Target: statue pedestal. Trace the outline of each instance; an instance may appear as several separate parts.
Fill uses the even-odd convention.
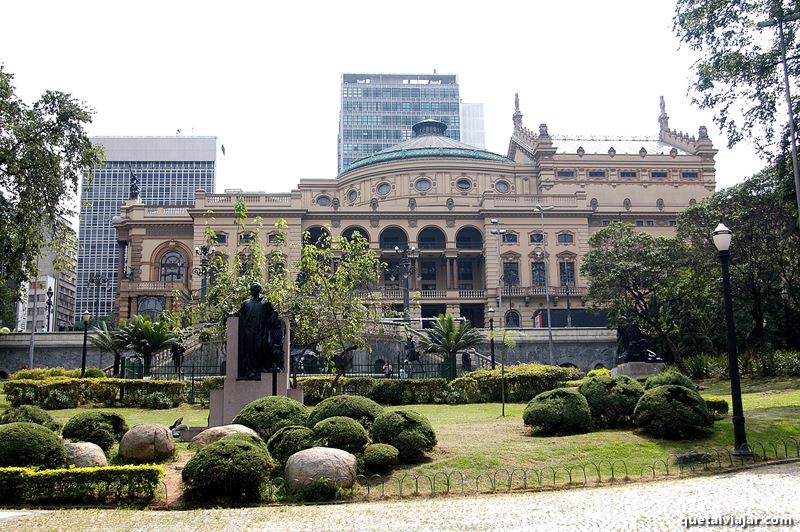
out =
[[[284,321],[286,328],[286,336],[284,340],[283,367],[287,370],[277,374],[277,391],[273,394],[272,383],[273,377],[272,373],[261,373],[261,380],[237,380],[238,372],[238,335],[239,317],[230,317],[227,321],[226,375],[223,389],[211,391],[210,400],[209,427],[230,424],[233,419],[244,406],[261,397],[273,395],[287,396],[303,403],[303,388],[294,389],[290,387],[289,371],[290,335],[288,322]]]
[[[638,362],[629,362],[618,365],[611,370],[612,376],[625,375],[633,378],[654,376],[665,369],[665,363],[661,362]]]

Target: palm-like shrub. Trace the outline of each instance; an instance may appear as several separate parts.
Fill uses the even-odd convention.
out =
[[[481,331],[472,327],[468,321],[463,321],[456,324],[452,314],[448,313],[439,316],[433,327],[425,330],[425,334],[419,341],[420,348],[428,353],[439,355],[445,360],[449,362],[451,377],[455,379],[456,356],[461,351],[474,347],[484,341],[484,336]]]
[[[144,374],[149,376],[152,357],[156,352],[169,348],[179,341],[171,329],[171,325],[167,320],[159,318],[154,322],[147,316],[136,315],[128,323],[120,327],[119,334],[126,347],[140,354],[144,360]]]
[[[112,354],[114,358],[113,369],[113,376],[119,375],[121,356],[126,347],[127,340],[120,330],[109,329],[106,321],[101,321],[99,327],[94,327],[91,332],[89,339],[91,343],[102,351]]]

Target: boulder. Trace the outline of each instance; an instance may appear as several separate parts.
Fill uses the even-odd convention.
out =
[[[92,467],[107,466],[107,459],[102,449],[94,443],[88,442],[77,442],[73,443],[65,443],[65,447],[67,452],[67,465],[77,467]]]
[[[258,438],[258,434],[253,430],[243,425],[237,424],[231,424],[222,426],[212,427],[204,430],[193,438],[190,443],[190,447],[195,448],[200,448],[216,441],[227,435],[241,433],[249,434]]]
[[[141,463],[150,463],[162,461],[174,455],[175,445],[171,431],[165,426],[154,424],[141,424],[134,427],[124,434],[119,445],[118,455],[127,461]]]
[[[296,453],[289,457],[285,470],[285,478],[290,489],[301,491],[313,485],[315,481],[323,478],[336,483],[339,487],[348,488],[352,486],[356,478],[357,472],[357,461],[354,455],[339,449],[323,447],[314,447]]]

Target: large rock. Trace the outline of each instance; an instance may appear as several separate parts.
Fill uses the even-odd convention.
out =
[[[212,427],[204,430],[193,438],[190,443],[190,447],[195,448],[201,448],[226,436],[232,434],[242,433],[251,435],[258,438],[258,434],[253,430],[243,425],[237,424],[231,424],[222,426]]]
[[[134,427],[124,434],[119,446],[119,456],[128,461],[143,463],[150,463],[162,461],[174,455],[175,445],[171,431],[165,426],[154,424],[141,424]]]
[[[89,442],[77,442],[73,443],[65,443],[65,447],[67,452],[67,465],[77,467],[94,467],[107,466],[107,459],[102,449],[96,444]]]
[[[357,461],[354,455],[339,449],[323,447],[314,447],[296,453],[289,457],[285,470],[285,475],[289,488],[293,490],[302,490],[313,485],[315,481],[323,478],[335,483],[342,488],[348,488],[352,486],[357,474]]]

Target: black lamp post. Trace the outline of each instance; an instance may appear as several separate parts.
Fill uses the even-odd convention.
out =
[[[409,278],[410,274],[415,272],[413,259],[417,249],[413,246],[402,249],[398,246],[395,246],[394,250],[401,258],[397,268],[397,273],[403,277],[403,307],[404,321],[409,321],[410,317],[410,300],[409,291],[410,293]],[[392,271],[392,276],[395,274]]]
[[[495,369],[495,347],[493,331],[494,331],[494,325],[493,321],[495,310],[491,306],[488,310],[490,330],[490,351],[491,369]]]
[[[91,316],[87,309],[82,315],[82,320],[84,323],[84,331],[83,348],[82,355],[81,372],[80,376],[82,379],[85,375],[87,354],[87,349],[88,327]]]
[[[53,291],[52,287],[48,287],[47,293],[47,299],[46,303],[47,309],[47,319],[46,332],[50,332],[51,324],[51,318],[53,302],[52,303]]]
[[[206,244],[204,244],[195,248],[195,253],[200,259],[200,266],[193,268],[193,274],[201,276],[201,287],[200,296],[201,302],[205,302],[205,300],[207,289],[207,280],[210,262],[209,256],[215,252],[216,249]]]
[[[727,328],[727,347],[733,411],[732,420],[734,431],[734,446],[733,455],[742,458],[752,457],[752,452],[749,447],[746,439],[745,422],[743,411],[737,350],[734,324],[729,272],[731,232],[724,224],[720,223],[713,232],[714,245],[718,250],[722,269],[725,313]]]

